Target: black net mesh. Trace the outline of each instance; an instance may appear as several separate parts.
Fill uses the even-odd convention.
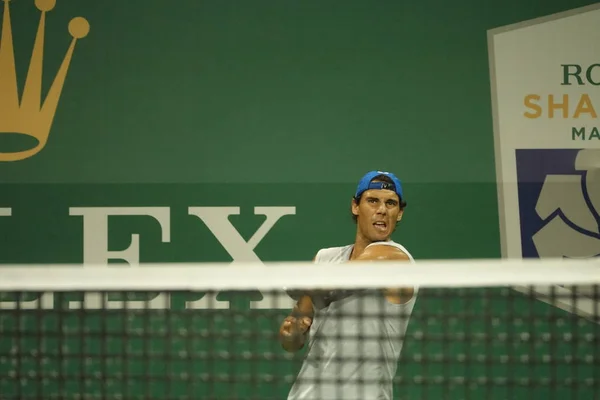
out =
[[[369,294],[358,294],[331,302],[315,316],[313,322],[314,340],[295,353],[284,350],[278,334],[283,321],[290,313],[288,296],[281,292],[273,293],[269,304],[252,307],[266,292],[191,293],[187,292],[143,293],[103,293],[109,302],[98,302],[99,293],[86,293],[86,307],[81,307],[82,293],[2,293],[0,305],[0,396],[3,400],[18,399],[287,399],[294,384],[316,391],[314,397],[302,397],[299,390],[295,398],[338,399],[354,398],[375,399],[374,388],[393,387],[393,399],[600,399],[600,286],[553,288],[544,294],[530,288],[420,289],[412,314],[398,314],[394,317],[358,306],[356,315],[342,315],[349,302],[361,303]],[[392,383],[380,377],[377,382],[370,382],[366,369],[380,370],[397,365]],[[406,332],[394,337],[390,318],[409,318]],[[328,347],[340,342],[345,341],[333,358],[325,360]],[[403,347],[399,359],[390,358],[387,349],[397,349],[399,339]],[[198,301],[203,295],[206,300],[200,308],[190,308],[190,300]],[[349,396],[348,388],[359,391]],[[309,372],[299,373],[304,366]]]

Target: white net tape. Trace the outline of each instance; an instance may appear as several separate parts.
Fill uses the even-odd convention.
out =
[[[5,265],[0,268],[0,290],[24,290],[240,290],[249,289],[280,290],[284,288],[303,288],[324,289],[334,287],[341,289],[363,287],[375,288],[411,286],[450,288],[544,285],[592,285],[600,283],[600,259],[575,260],[568,259],[458,259],[454,260],[426,260],[413,263],[399,262],[355,262],[343,264],[318,265],[311,262],[223,263],[196,263],[144,264],[133,267],[109,265]]]

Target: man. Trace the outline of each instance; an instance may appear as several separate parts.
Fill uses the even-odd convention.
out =
[[[288,396],[288,400],[327,399],[354,400],[393,399],[392,381],[394,377],[410,315],[416,301],[417,287],[374,290],[311,292],[288,292],[297,302],[290,316],[285,319],[280,327],[279,336],[283,348],[290,352],[296,352],[308,344],[306,357],[296,380]],[[413,262],[413,258],[405,248],[391,240],[391,236],[402,217],[406,203],[404,199],[401,183],[395,175],[389,172],[371,171],[361,179],[351,202],[351,211],[357,227],[354,244],[338,247],[325,248],[318,251],[314,261],[318,263],[339,263],[357,261],[396,261]]]

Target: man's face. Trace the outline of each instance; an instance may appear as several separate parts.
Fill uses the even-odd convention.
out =
[[[396,227],[396,223],[402,218],[402,212],[399,207],[399,198],[397,194],[390,190],[385,190],[374,189],[365,191],[362,195],[358,206],[353,200],[352,205],[352,213],[357,216],[357,222],[358,228],[362,236],[370,241],[380,241],[389,240]]]

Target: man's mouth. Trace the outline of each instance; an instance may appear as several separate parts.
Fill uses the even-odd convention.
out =
[[[375,222],[373,225],[377,230],[381,231],[385,231],[387,227],[387,225],[386,223],[382,221],[377,221],[379,222]]]

